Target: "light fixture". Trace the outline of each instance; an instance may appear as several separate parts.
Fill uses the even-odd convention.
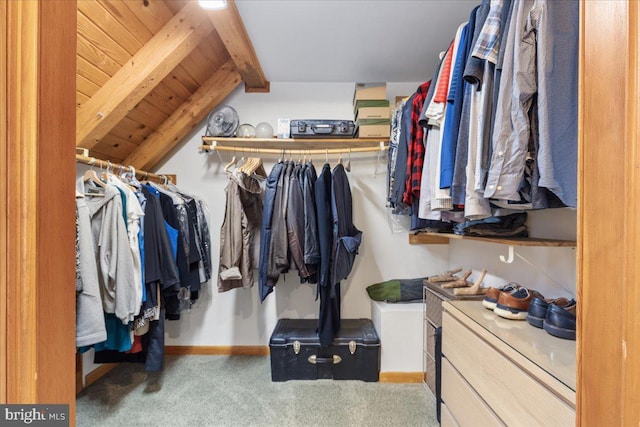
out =
[[[203,9],[212,10],[218,10],[223,9],[227,7],[227,1],[225,0],[199,0],[199,4]]]

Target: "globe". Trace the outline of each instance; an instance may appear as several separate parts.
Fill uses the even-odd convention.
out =
[[[243,124],[238,127],[236,134],[237,137],[242,138],[252,138],[256,136],[256,131],[254,127],[250,124]]]
[[[269,123],[265,122],[261,122],[257,124],[255,132],[257,138],[273,138],[274,134],[274,132],[273,128]]]

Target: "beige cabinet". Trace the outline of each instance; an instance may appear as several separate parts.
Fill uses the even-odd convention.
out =
[[[575,342],[559,339],[525,322],[502,319],[483,307],[481,303],[472,301],[443,302],[442,381],[442,402],[454,425],[467,426],[491,425],[556,426],[570,426],[575,424],[575,405],[576,373]]]
[[[480,300],[484,297],[475,295],[454,295],[453,289],[447,289],[443,288],[438,284],[432,284],[425,281],[423,291],[423,382],[432,393],[437,397],[436,384],[436,342],[436,330],[442,326],[442,315],[443,311],[442,304],[443,301],[459,300]]]

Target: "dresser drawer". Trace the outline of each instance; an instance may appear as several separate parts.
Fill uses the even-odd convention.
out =
[[[444,405],[441,405],[441,421],[440,423],[441,427],[459,427],[459,425],[456,421],[456,420],[449,410],[446,404],[442,404]]]
[[[430,391],[436,396],[436,373],[435,360],[431,356],[427,354],[425,358],[426,369],[424,373],[425,377],[425,382]]]
[[[460,426],[504,426],[504,424],[451,365],[447,359],[442,358],[442,400],[446,404]]]
[[[427,319],[437,327],[442,326],[442,304],[443,298],[434,294],[432,291],[428,290],[425,293],[425,299],[424,303],[426,304],[425,310]]]
[[[559,398],[548,388],[502,353],[498,351],[477,335],[446,312],[443,316],[443,354],[466,381],[497,415],[503,421],[508,425],[545,426],[567,426],[575,424],[575,411],[566,403]]]

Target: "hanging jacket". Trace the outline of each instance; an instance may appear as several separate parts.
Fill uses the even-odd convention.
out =
[[[200,199],[196,199],[198,209],[197,214],[199,233],[201,245],[200,247],[201,257],[201,262],[203,263],[204,275],[203,283],[211,279],[211,245],[209,228],[207,218],[209,218],[208,209],[205,203]]]
[[[225,215],[220,234],[220,255],[218,289],[220,293],[239,287],[249,288],[254,285],[254,269],[257,264],[252,256],[255,234],[260,226],[262,215],[262,189],[259,181],[241,172],[229,173],[229,181],[225,190],[226,194],[226,202]]]
[[[267,179],[264,201],[264,206],[262,218],[259,263],[258,270],[259,280],[259,295],[261,302],[273,291],[273,287],[277,279],[277,274],[274,280],[270,274],[271,255],[273,214],[274,214],[278,182],[283,171],[284,163],[278,162],[273,167]]]
[[[288,201],[286,205],[287,211],[286,218],[289,252],[301,279],[305,280],[311,275],[306,267],[304,260],[305,227],[304,204],[304,196],[300,179],[301,165],[296,165],[290,177],[289,182]]]
[[[78,226],[77,230],[78,252],[78,273],[81,280],[81,287],[76,289],[77,293],[76,300],[76,347],[89,346],[106,340],[107,338],[101,299],[96,259],[94,255],[94,246],[89,209],[83,197],[76,197],[76,205]]]
[[[333,224],[333,244],[331,276],[332,284],[336,284],[342,280],[347,278],[351,271],[362,240],[362,232],[356,228],[353,223],[352,204],[352,197],[348,179],[346,173],[342,164],[339,164],[333,169],[332,178],[331,208]]]
[[[274,284],[277,282],[279,274],[288,272],[289,268],[289,260],[288,241],[286,219],[286,209],[288,198],[288,194],[290,177],[293,169],[291,162],[285,162],[279,179],[275,196],[272,221],[272,233],[270,263],[269,276],[275,279]]]
[[[126,224],[130,248],[132,254],[135,282],[137,283],[136,292],[136,306],[140,307],[142,301],[143,291],[142,272],[143,268],[140,249],[139,235],[141,220],[144,216],[144,212],[136,195],[124,182],[110,174],[108,182],[118,188],[124,196],[123,200],[126,200],[125,213]]]
[[[172,246],[160,204],[159,200],[148,188],[142,185],[141,189],[147,200],[145,208],[145,222],[144,226],[145,238],[145,276],[146,284],[152,289],[148,294],[149,306],[158,306],[153,290],[159,282],[164,301],[175,301],[180,287],[179,274]]]
[[[180,281],[181,288],[188,289],[190,282],[190,268],[189,259],[187,255],[187,248],[185,248],[185,239],[180,228],[180,223],[179,212],[171,196],[160,191],[159,197],[162,214],[166,223],[178,232],[176,259]],[[166,298],[166,318],[169,320],[180,320],[180,301],[178,295]]]
[[[311,163],[307,163],[304,167],[301,175],[302,181],[304,212],[304,262],[310,274],[308,281],[310,283],[317,283],[317,275],[318,265],[320,261],[320,250],[318,236],[318,230],[315,200],[315,184],[317,177],[315,166]]]
[[[107,313],[114,313],[119,320],[125,325],[132,320],[140,307],[136,307],[136,287],[133,262],[126,227],[122,213],[123,209],[120,193],[113,185],[106,185],[104,196],[99,197],[89,196],[85,197],[91,217],[91,227],[94,240],[94,252],[96,256],[103,309]]]
[[[315,189],[315,196],[320,254],[318,285],[323,287],[332,286],[330,271],[331,261],[331,256],[333,245],[333,232],[331,208],[332,198],[332,187],[331,170],[329,164],[325,164],[316,182]]]
[[[324,164],[315,186],[315,198],[317,214],[320,255],[317,294],[320,299],[318,322],[318,334],[321,345],[330,345],[340,326],[340,283],[332,282],[331,267],[333,244],[332,195],[332,178],[330,164]]]

